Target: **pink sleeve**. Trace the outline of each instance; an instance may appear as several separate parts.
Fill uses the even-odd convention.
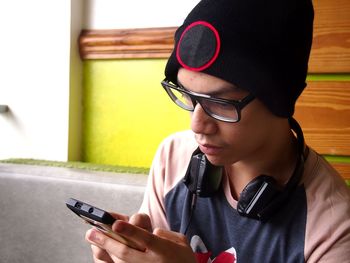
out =
[[[305,261],[311,263],[316,263],[325,262],[329,263],[350,262],[350,190],[346,185],[341,177],[336,173],[334,169],[325,162],[321,157],[317,156],[318,159],[314,168],[310,173],[310,179],[304,182],[307,190],[308,215],[306,225],[305,250]]]
[[[158,227],[158,228],[169,229],[169,226],[166,219],[166,215],[164,201],[166,194],[182,179],[186,172],[187,168],[192,152],[196,149],[197,145],[194,139],[193,133],[189,131],[177,133],[167,138],[162,142],[157,151],[153,160],[143,201],[140,210],[141,213],[145,213],[150,216],[153,228]]]

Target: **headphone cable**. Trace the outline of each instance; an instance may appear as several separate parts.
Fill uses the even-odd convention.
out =
[[[192,194],[191,202],[190,213],[187,224],[186,225],[185,229],[182,234],[186,235],[188,230],[191,223],[195,208],[197,200],[197,192],[196,194]]]

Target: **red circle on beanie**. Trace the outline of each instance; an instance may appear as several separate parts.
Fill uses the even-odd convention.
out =
[[[181,66],[187,69],[195,71],[201,71],[211,66],[217,58],[219,54],[221,44],[219,34],[215,27],[209,23],[205,21],[196,21],[187,26],[183,32],[178,43],[176,53],[176,57]]]

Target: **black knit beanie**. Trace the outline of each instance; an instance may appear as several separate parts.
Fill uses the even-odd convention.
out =
[[[196,71],[200,71],[227,81],[252,93],[268,107],[272,113],[278,116],[287,118],[293,115],[295,102],[305,87],[308,61],[312,42],[313,22],[313,8],[311,0],[203,0],[189,13],[182,26],[175,32],[175,46],[166,66],[165,73],[167,79],[175,83],[177,82],[177,74],[180,67]]]

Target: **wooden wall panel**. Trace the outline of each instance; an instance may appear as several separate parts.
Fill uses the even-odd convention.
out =
[[[104,30],[82,30],[79,40],[79,48],[82,59],[111,59],[134,58],[167,58],[170,54],[173,47],[173,36],[176,28],[146,28],[142,29],[126,29]]]
[[[173,47],[173,37],[176,27],[169,27],[165,28],[151,28],[103,30],[82,30],[79,40],[79,46],[82,59],[107,59],[130,58],[167,58],[170,54]],[[346,73],[350,72],[350,0],[314,0],[315,15],[314,30],[314,37],[309,66],[309,72],[314,73]]]
[[[314,24],[314,35],[310,61],[309,66],[309,72],[314,73],[350,73],[350,0],[314,0],[315,17]]]
[[[346,155],[350,156],[350,82],[325,82],[310,81],[296,104],[295,118],[299,121],[304,131],[306,142],[321,154]]]

